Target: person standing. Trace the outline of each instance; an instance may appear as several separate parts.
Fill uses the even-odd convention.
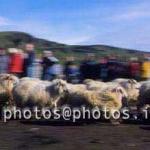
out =
[[[100,60],[100,79],[103,81],[107,81],[108,73],[108,69],[107,60],[108,59],[104,58]]]
[[[133,78],[137,80],[139,80],[140,76],[140,70],[141,66],[140,61],[139,63],[137,58],[132,58],[131,62],[129,64],[130,74],[131,78]]]
[[[42,64],[42,80],[48,80],[48,77],[47,70],[49,66],[53,65],[53,64],[48,58],[50,55],[49,51],[46,51],[46,49],[43,53],[41,64]]]
[[[23,54],[22,50],[15,48],[10,48],[8,49],[9,55],[9,64],[8,69],[9,67],[9,73],[13,74],[19,77],[23,76],[22,75],[23,69],[23,61],[24,57],[23,59]]]
[[[110,56],[108,60],[108,81],[110,81],[116,79],[118,76],[118,72],[117,68],[118,64],[118,61],[115,56]]]
[[[7,54],[6,56],[6,52],[5,49],[1,48],[0,49],[0,74],[4,73],[8,73],[8,67],[9,59]]]
[[[24,76],[29,77],[34,77],[34,69],[35,55],[34,48],[35,48],[34,44],[30,43],[29,43],[25,45],[25,52],[24,67]]]
[[[141,69],[141,76],[143,80],[149,80],[150,78],[150,58],[145,58],[145,59],[142,64]]]
[[[52,80],[56,78],[60,78],[62,75],[62,67],[59,63],[59,60],[55,57],[51,51],[44,51],[44,55],[42,60],[43,70],[43,80]]]
[[[78,66],[75,64],[75,58],[73,57],[67,57],[64,69],[64,73],[67,81],[71,83],[78,83],[79,81],[79,75],[80,75]]]
[[[82,62],[81,63],[80,67],[81,79],[82,81],[86,79],[94,79],[92,80],[99,79],[100,77],[100,66],[95,60],[95,55],[92,53],[88,53],[86,56],[84,61]]]

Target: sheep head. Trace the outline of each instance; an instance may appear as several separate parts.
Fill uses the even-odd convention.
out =
[[[0,83],[6,90],[11,91],[12,91],[13,87],[18,83],[19,83],[19,79],[15,76],[10,74],[1,74],[0,77]]]
[[[128,104],[127,99],[128,101],[128,95],[124,88],[120,86],[117,87],[114,88],[114,90],[113,88],[111,92],[115,94],[116,94],[116,95],[118,99],[118,101],[121,101],[122,105],[123,106],[127,106]]]
[[[140,83],[139,84],[136,80],[132,79],[129,79],[128,81],[122,84],[122,85],[126,90],[128,94],[129,99],[132,100],[137,100],[137,99],[139,95],[139,91],[141,86]]]
[[[52,84],[54,88],[55,93],[58,93],[59,95],[63,95],[68,92],[68,87],[67,89],[68,85],[67,87],[67,82],[61,79],[56,79],[52,81]]]

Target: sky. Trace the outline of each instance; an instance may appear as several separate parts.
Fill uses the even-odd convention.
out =
[[[121,47],[125,48],[136,49],[150,52],[150,0],[0,0],[0,31],[21,31],[29,33],[37,37],[47,39],[49,40],[67,44],[80,44],[84,45],[97,44],[102,44]]]

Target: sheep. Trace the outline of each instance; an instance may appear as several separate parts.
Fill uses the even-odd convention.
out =
[[[109,82],[108,84],[107,82],[107,86],[102,89],[101,88],[101,92],[115,91],[120,93],[120,95],[121,93],[123,98],[122,101],[122,105],[123,107],[127,107],[128,105],[128,95],[125,89],[121,86],[120,85]]]
[[[120,122],[118,120],[114,119],[114,116],[116,116],[115,111],[119,112],[120,111],[122,107],[127,106],[127,94],[123,87],[122,87],[118,85],[112,86],[114,84],[110,83],[108,84],[110,85],[106,87],[108,88],[103,88],[103,89],[99,91],[95,91],[87,92],[89,94],[86,94],[91,96],[88,96],[88,102],[93,102],[89,104],[91,105],[90,106],[98,107],[103,111],[101,112],[106,111],[109,113],[110,120],[112,124],[119,124]],[[106,119],[105,117],[104,115],[104,119]],[[120,113],[121,115],[121,112]]]
[[[15,85],[16,86],[19,82],[19,78],[13,75],[9,74],[0,74],[0,101],[2,102],[0,102],[2,106],[6,104],[8,101],[9,105],[13,105],[13,102],[12,91]]]
[[[111,92],[101,93],[93,91],[85,90],[85,91],[74,93],[71,94],[68,99],[67,104],[71,105],[71,106],[75,104],[75,107],[84,105],[92,107],[96,107],[96,106],[104,108],[106,105],[106,107],[109,106],[109,108],[115,108],[120,109],[122,105],[121,102],[121,100],[118,100],[118,99],[117,95],[116,95]]]
[[[120,84],[126,91],[128,95],[128,99],[129,103],[136,102],[137,102],[139,94],[140,86],[141,88],[140,82],[139,84],[136,80],[132,79],[123,79],[119,78],[121,79],[116,79],[112,81],[112,82]]]
[[[102,91],[111,90],[118,87],[122,88],[124,87],[120,87],[122,86],[116,82],[105,82],[97,81],[89,79],[88,79],[84,81],[84,83],[86,86],[88,90],[96,91],[100,91],[98,92]]]
[[[124,95],[124,91],[122,87],[117,87],[113,89],[104,91],[100,91],[86,90],[75,90],[73,91],[74,88],[72,88],[72,89],[68,87],[68,93],[66,98],[67,100],[63,103],[74,107],[78,107],[84,105],[92,107],[96,107],[96,106],[100,107],[109,106],[109,108],[113,108],[120,109],[122,106],[122,100],[127,97],[126,92]]]
[[[29,94],[30,91],[31,93],[32,89],[33,88],[38,84],[37,81],[31,80],[23,80],[19,82],[19,84],[15,87],[14,88],[12,92],[14,101],[15,101],[16,105],[20,107],[23,106],[23,102],[24,103],[28,100]]]
[[[150,81],[146,81],[148,82],[143,83],[140,89],[138,100],[138,107],[140,107],[140,108],[145,106],[146,105],[150,105]]]
[[[87,81],[86,79],[84,83],[88,84],[87,85],[87,89],[90,90],[97,91],[103,93],[101,92],[111,91],[116,89],[120,89],[121,93],[122,91],[122,96],[125,97],[123,101],[123,106],[127,106],[127,98],[128,96],[126,91],[122,86],[115,82],[106,82],[96,81],[88,79]]]
[[[69,90],[66,98],[65,99],[63,104],[61,105],[66,105],[71,107],[72,108],[79,108],[79,109],[83,106],[90,109],[98,107],[101,111],[105,111],[109,112],[110,116],[110,121],[112,121],[114,111],[120,111],[120,110],[122,107],[122,101],[124,98],[124,97],[120,88],[115,88],[115,89],[103,92],[94,91],[90,90],[74,91],[75,92]]]
[[[28,80],[20,82],[14,89],[13,92],[13,96],[17,106],[20,107],[27,107],[25,106],[31,107],[31,108],[35,106],[42,107],[47,107],[45,106],[52,107],[58,107],[58,103],[60,98],[64,96],[67,91],[67,85],[66,81],[60,79],[56,79],[51,82],[47,81],[43,81],[39,80],[40,81],[34,80]]]

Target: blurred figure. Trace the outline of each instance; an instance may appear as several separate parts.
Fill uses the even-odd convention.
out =
[[[75,65],[75,61],[74,57],[68,57],[66,60],[64,71],[65,77],[66,75],[66,80],[71,83],[78,83],[79,81],[79,69],[77,65]]]
[[[150,58],[145,58],[145,60],[142,64],[141,70],[142,72],[141,71],[142,74],[141,75],[143,80],[147,80],[150,79]]]
[[[121,72],[120,70],[121,74],[118,78],[129,78],[129,70],[128,63],[124,62],[122,62],[122,68]]]
[[[53,57],[53,53],[50,51],[44,51],[44,55],[42,60],[43,70],[43,74],[42,79],[45,80],[52,80],[56,78],[60,78],[62,75],[62,67],[59,63],[59,61],[54,55]]]
[[[37,78],[41,79],[42,73],[41,59],[36,58],[33,64],[34,70],[33,78],[34,77],[35,78]]]
[[[99,78],[100,74],[100,66],[95,60],[95,55],[91,53],[89,53],[85,58],[85,60],[81,63],[80,68],[81,76],[82,80],[87,79],[99,79],[100,77]]]
[[[109,60],[108,61],[108,81],[112,80],[118,77],[118,68],[117,70],[118,65],[118,61],[114,56],[110,56]]]
[[[100,60],[100,77],[103,81],[107,81],[108,75],[108,63],[107,65],[108,61],[106,58],[104,58]]]
[[[35,55],[34,48],[35,48],[34,44],[30,43],[29,43],[25,45],[25,53],[24,68],[24,76],[30,77],[34,77],[34,69]]]
[[[131,58],[131,61],[129,63],[129,68],[130,78],[135,78],[133,79],[139,80],[140,78],[140,69],[141,71],[140,67],[141,69],[141,64],[139,63],[137,58]]]
[[[6,51],[2,48],[0,48],[0,74],[4,73],[8,73],[8,67],[9,59],[7,54],[6,56]]]
[[[9,70],[9,73],[13,74],[19,77],[23,76],[22,75],[23,69],[23,63],[24,59],[22,50],[15,48],[10,48],[8,49],[9,55],[9,68],[8,66]]]
[[[42,71],[42,80],[46,80],[47,76],[47,71],[48,67],[52,65],[51,60],[50,62],[48,58],[49,56],[49,51],[44,51],[43,53],[42,62],[41,60],[42,68],[43,68]]]
[[[128,78],[129,70],[128,63],[118,60],[116,61],[115,74],[116,72],[115,78]]]

